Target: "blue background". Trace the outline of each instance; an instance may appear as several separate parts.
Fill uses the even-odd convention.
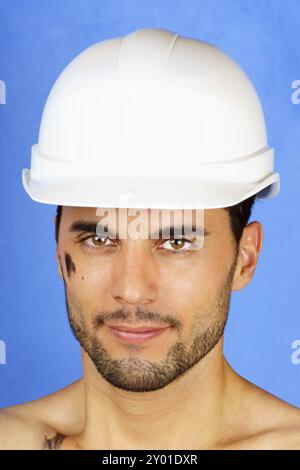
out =
[[[241,65],[252,80],[263,103],[270,144],[276,151],[275,169],[281,173],[281,192],[277,198],[256,203],[251,220],[257,219],[263,224],[264,232],[263,250],[252,282],[242,291],[232,293],[231,309],[225,336],[225,355],[236,371],[249,380],[285,400],[300,407],[300,364],[292,364],[292,342],[300,337],[299,303],[300,241],[299,207],[300,193],[299,178],[300,106],[292,103],[292,82],[300,78],[300,2],[296,0],[242,0],[161,0],[157,1],[117,0],[0,0],[0,79],[6,82],[6,105],[0,105],[1,205],[1,260],[0,339],[6,342],[6,364],[0,365],[0,406],[7,406],[35,399],[60,388],[79,378],[82,372],[79,346],[70,332],[64,301],[63,284],[57,272],[53,220],[56,206],[36,203],[26,194],[21,182],[21,169],[30,166],[30,146],[37,141],[40,119],[47,96],[58,75],[71,59],[93,43],[145,27],[164,27],[185,35],[209,41],[220,47]]]

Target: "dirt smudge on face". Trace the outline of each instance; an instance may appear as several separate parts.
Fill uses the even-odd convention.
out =
[[[67,270],[68,275],[69,277],[74,273],[75,275],[76,271],[76,267],[71,256],[68,252],[65,252],[65,262]]]

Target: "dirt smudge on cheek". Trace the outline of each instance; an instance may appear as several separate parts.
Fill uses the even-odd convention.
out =
[[[70,277],[71,275],[76,273],[76,267],[74,262],[71,256],[68,252],[65,252],[65,262],[67,270],[68,276]]]

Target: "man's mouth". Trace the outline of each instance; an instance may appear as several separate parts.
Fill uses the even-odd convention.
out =
[[[152,338],[156,337],[169,330],[171,328],[168,326],[139,326],[117,325],[110,325],[106,324],[108,331],[116,337],[128,343],[139,343]]]

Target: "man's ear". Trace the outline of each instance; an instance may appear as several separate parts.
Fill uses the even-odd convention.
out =
[[[61,278],[63,279],[63,275],[62,271],[61,260],[60,256],[58,252],[58,249],[56,249],[56,259],[58,266],[58,272]]]
[[[257,265],[260,253],[262,249],[263,235],[263,231],[262,224],[257,221],[253,221],[245,227],[239,245],[239,251],[237,263],[232,282],[232,290],[239,290],[246,286],[249,283],[253,276]]]
[[[58,252],[58,248],[56,248],[56,259],[58,266],[58,272],[61,278],[63,279],[62,269],[60,260],[60,256]],[[55,225],[56,227],[57,219],[57,215],[55,215],[53,219]]]
[[[54,223],[54,229],[55,237],[56,239],[56,235],[57,223],[57,215],[55,215],[53,219]]]

